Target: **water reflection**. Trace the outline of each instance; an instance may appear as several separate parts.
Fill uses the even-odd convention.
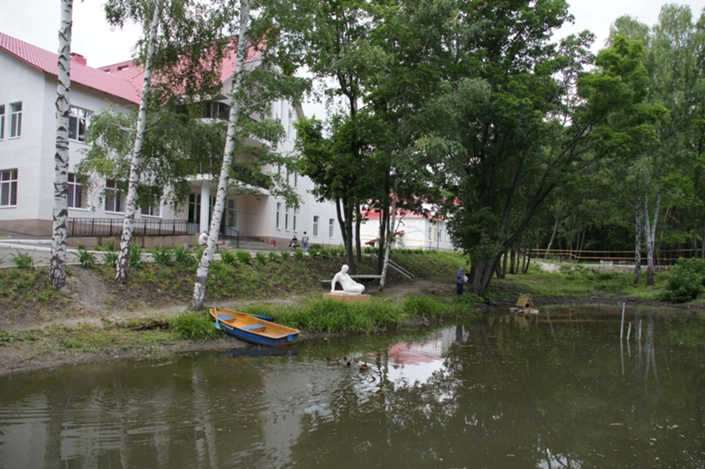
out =
[[[543,309],[538,317],[498,313],[485,320],[429,330],[405,331],[397,335],[303,342],[294,350],[279,351],[252,349],[185,357],[173,360],[113,362],[0,378],[0,468],[79,467],[231,468],[348,467],[539,467],[702,467],[705,463],[705,377],[705,322],[702,315],[638,309],[628,311],[628,321],[634,325],[634,333],[619,341],[621,308],[588,311],[582,307]],[[352,366],[328,365],[326,357],[350,358]]]

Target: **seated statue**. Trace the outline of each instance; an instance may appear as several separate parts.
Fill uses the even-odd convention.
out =
[[[347,273],[349,268],[347,265],[343,265],[340,272],[335,275],[332,281],[331,288],[331,293],[339,293],[359,295],[365,292],[365,286],[361,284],[354,281]],[[335,289],[336,282],[339,282],[343,289],[343,292],[337,291]]]

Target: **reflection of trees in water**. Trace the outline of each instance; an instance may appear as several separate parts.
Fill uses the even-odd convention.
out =
[[[637,326],[636,343],[637,341],[637,353],[634,360],[634,368],[635,382],[642,390],[644,395],[648,397],[649,391],[649,384],[652,376],[654,387],[657,397],[660,397],[661,393],[656,356],[654,340],[654,321],[655,313],[649,310],[646,321],[645,333],[642,334],[643,328],[643,318],[638,310],[635,319]]]

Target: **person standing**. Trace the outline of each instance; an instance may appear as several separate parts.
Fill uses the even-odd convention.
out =
[[[464,285],[467,280],[467,278],[463,267],[460,267],[457,272],[456,277],[457,294],[462,296],[463,292],[463,289]]]
[[[307,253],[309,238],[306,231],[304,231],[301,241],[302,241],[302,245],[303,253]]]

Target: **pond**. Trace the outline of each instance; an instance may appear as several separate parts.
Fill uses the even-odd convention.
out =
[[[705,464],[705,313],[627,307],[624,339],[620,340],[621,305],[599,307],[571,306],[543,308],[538,316],[509,314],[502,310],[477,321],[369,337],[306,341],[289,350],[238,349],[223,353],[204,353],[165,360],[136,360],[94,364],[0,377],[0,468],[358,468],[362,467],[447,468],[643,468],[647,467],[702,468]],[[329,364],[327,358],[347,358],[351,364]]]

